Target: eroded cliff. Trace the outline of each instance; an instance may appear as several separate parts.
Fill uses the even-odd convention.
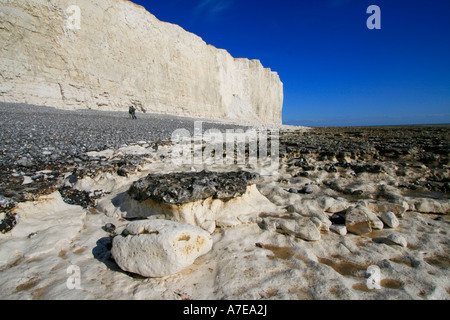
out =
[[[0,101],[36,104],[68,109],[81,109],[126,110],[130,102],[134,102],[140,111],[227,120],[244,120],[252,122],[280,124],[283,101],[283,85],[277,73],[263,67],[258,60],[235,59],[227,51],[208,45],[199,37],[173,24],[162,22],[142,7],[125,0],[13,0],[0,0]],[[74,5],[79,9],[79,15],[67,9]]]

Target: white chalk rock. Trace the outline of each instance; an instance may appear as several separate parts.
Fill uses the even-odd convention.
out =
[[[392,212],[398,216],[403,217],[406,211],[410,209],[410,205],[406,201],[402,201],[398,203],[393,203],[385,201],[373,200],[364,200],[365,206],[374,212]]]
[[[384,212],[380,217],[383,222],[388,226],[391,228],[396,228],[398,227],[400,223],[396,216],[393,212]]]
[[[327,214],[320,210],[310,210],[309,213],[309,215],[311,219],[314,223],[316,223],[315,220],[319,220],[320,221],[320,225],[318,225],[318,229],[321,230],[325,231],[329,231],[329,229],[332,224],[330,220],[329,221],[329,217]]]
[[[346,210],[346,226],[349,232],[351,232],[360,235],[372,232],[373,229],[383,229],[383,222],[370,210],[366,207],[362,205],[357,205],[356,207],[352,207]]]
[[[340,198],[336,198],[328,196],[320,196],[316,199],[313,200],[317,202],[319,208],[325,211],[326,212],[332,213],[339,212],[345,210],[350,207],[350,203],[345,200],[346,199]]]
[[[369,221],[371,225],[372,229],[379,230],[383,229],[384,226],[382,221],[378,218],[376,214],[366,207],[362,205],[357,205],[356,208],[357,209],[362,211]]]
[[[362,210],[356,207],[352,207],[347,210],[345,216],[345,224],[348,231],[357,235],[361,235],[371,233],[372,229],[371,224],[367,217]]]
[[[320,240],[321,236],[318,226],[308,217],[296,216],[291,216],[287,218],[279,217],[266,217],[260,220],[259,224],[260,222],[268,230],[294,236],[302,239],[308,241],[316,241]],[[316,219],[316,223],[321,222]]]
[[[434,199],[422,198],[414,201],[414,206],[416,211],[423,213],[449,214],[450,212],[450,201],[448,200],[442,200]]]
[[[340,235],[345,236],[347,233],[347,229],[345,225],[337,225],[333,224],[332,226],[331,224],[330,230]]]
[[[138,274],[147,277],[162,277],[178,273],[193,263],[198,257],[203,255],[210,251],[212,247],[212,240],[210,234],[206,231],[200,228],[194,226],[166,220],[144,220],[130,223],[121,235],[114,238],[111,252],[116,262],[122,270]]]
[[[301,217],[295,220],[286,220],[280,219],[278,222],[277,227],[287,234],[290,234],[307,241],[317,241],[321,239],[321,235],[319,230],[315,223],[309,218]]]
[[[390,234],[386,239],[385,243],[387,244],[398,245],[406,248],[407,246],[407,242],[405,238],[399,234],[393,233],[394,234]]]
[[[314,216],[315,217],[311,217],[310,219],[314,224],[317,228],[319,230],[321,230],[323,226],[323,224],[319,218]]]

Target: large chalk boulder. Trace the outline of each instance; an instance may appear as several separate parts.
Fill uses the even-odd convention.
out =
[[[144,220],[133,222],[127,225],[122,234],[114,238],[111,251],[112,255],[116,262],[122,270],[134,273],[146,277],[163,277],[178,273],[192,264],[198,257],[203,255],[210,251],[212,247],[212,240],[210,234],[202,229],[194,226],[166,220]]]

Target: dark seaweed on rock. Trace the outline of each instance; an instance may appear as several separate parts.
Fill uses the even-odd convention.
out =
[[[180,205],[192,202],[206,199],[211,197],[225,201],[241,196],[246,192],[247,186],[254,184],[260,181],[260,175],[256,173],[252,173],[244,171],[232,172],[227,172],[219,173],[205,170],[201,172],[184,172],[165,174],[151,174],[144,178],[133,183],[128,192],[133,199],[140,201],[144,201],[149,199],[168,204]]]
[[[6,233],[12,230],[17,223],[18,219],[18,216],[14,214],[8,213],[7,212],[4,219],[0,221],[0,232],[2,233]]]
[[[95,207],[95,200],[101,196],[102,194],[95,196],[86,191],[82,191],[74,189],[70,187],[62,187],[57,191],[59,191],[62,197],[64,202],[70,204],[74,205],[78,205],[84,208]]]

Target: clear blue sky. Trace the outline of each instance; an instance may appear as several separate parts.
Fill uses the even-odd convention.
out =
[[[196,34],[209,44],[225,49],[233,56],[260,60],[264,66],[278,72],[284,85],[283,123],[288,124],[319,126],[375,125],[450,123],[450,0],[270,0],[132,0],[143,6],[160,20],[178,24],[186,30]],[[381,30],[370,30],[365,26],[370,14],[366,13],[368,7],[373,4],[381,8]]]

